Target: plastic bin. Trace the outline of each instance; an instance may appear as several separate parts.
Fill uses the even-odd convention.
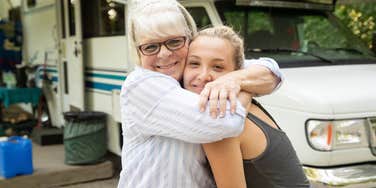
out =
[[[73,165],[78,164],[91,164],[96,163],[101,161],[105,155],[107,151],[106,132],[106,114],[102,112],[65,112],[64,116],[66,123],[64,129],[64,133],[63,140],[64,138],[65,158],[65,163]]]
[[[30,139],[25,138],[17,136],[8,137],[7,141],[0,141],[0,175],[5,178],[9,178],[13,177],[17,175],[25,175],[33,173],[32,154],[32,144]]]

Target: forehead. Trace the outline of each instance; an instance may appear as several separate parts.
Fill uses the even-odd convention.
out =
[[[221,38],[208,36],[199,36],[193,40],[190,45],[189,50],[189,54],[192,55],[197,56],[201,58],[212,58],[210,59],[221,58],[227,60],[232,60],[233,54],[233,48],[229,41],[226,40]]]
[[[183,16],[179,12],[173,11],[167,11],[163,12],[159,11],[148,16],[143,15],[138,18],[135,22],[135,34],[136,42],[140,44],[149,42],[166,40],[166,39],[179,36],[185,36],[188,29],[186,22]]]

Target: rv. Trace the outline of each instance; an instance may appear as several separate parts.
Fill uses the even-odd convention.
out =
[[[333,14],[336,0],[188,0],[181,2],[193,16],[199,28],[223,24],[230,25],[242,35],[245,42],[246,58],[271,57],[276,60],[285,76],[284,84],[274,94],[257,98],[273,116],[282,129],[286,132],[295,148],[307,176],[315,187],[376,187],[376,99],[376,55],[356,38]],[[22,17],[24,30],[24,59],[26,64],[38,67],[36,73],[37,85],[43,89],[46,100],[45,116],[55,127],[62,127],[64,123],[63,111],[101,111],[108,114],[107,130],[108,134],[108,150],[120,156],[122,143],[119,103],[119,94],[122,83],[134,67],[128,55],[126,29],[127,0],[38,0],[22,2]]]

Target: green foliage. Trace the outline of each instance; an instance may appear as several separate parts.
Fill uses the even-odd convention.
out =
[[[376,3],[353,3],[355,4],[343,5],[337,5],[335,12],[336,15],[350,28],[353,33],[366,43],[369,48],[372,48],[372,33],[376,31],[375,24],[375,20],[374,15],[376,15]]]
[[[227,11],[226,13],[225,11],[226,24],[234,28],[235,31],[240,32],[241,35],[244,36],[244,28],[245,12],[231,11]]]
[[[304,31],[304,38],[305,40],[314,41],[318,46],[326,48],[337,48],[341,47],[346,46],[346,39],[338,32],[337,28],[333,27],[326,18],[322,17],[312,16],[305,16],[304,19],[304,23],[303,27]]]

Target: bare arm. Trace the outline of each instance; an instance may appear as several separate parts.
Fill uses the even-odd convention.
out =
[[[280,79],[275,75],[267,68],[263,66],[259,65],[253,65],[246,69],[239,70],[239,72],[235,72],[234,76],[237,75],[240,77],[237,79],[241,80],[241,90],[256,95],[263,95],[270,94],[276,87],[280,81]]]
[[[239,101],[246,110],[250,107],[252,98],[253,97],[252,94],[251,94],[247,92],[240,92],[238,96],[238,99]]]
[[[242,156],[240,148],[240,143],[238,138],[228,138],[221,141],[216,142],[207,144],[203,144],[203,147],[210,164],[216,183],[218,188],[246,188],[246,183],[243,166]]]

